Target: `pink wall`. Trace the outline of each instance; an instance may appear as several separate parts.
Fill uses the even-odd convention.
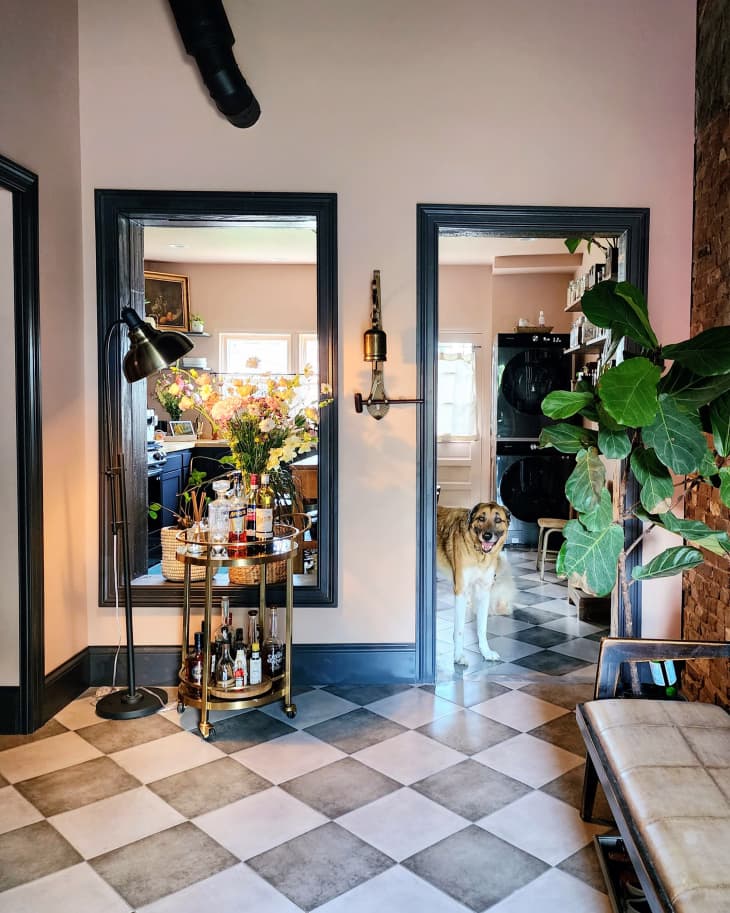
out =
[[[96,561],[96,523],[89,526],[90,510],[86,499],[95,494],[98,476],[94,445],[88,447],[89,438],[95,440],[96,430],[88,424],[88,410],[96,398],[96,380],[85,377],[83,326],[95,327],[95,312],[83,296],[81,258],[80,163],[77,0],[0,0],[0,73],[4,89],[0,94],[0,153],[39,174],[40,235],[39,240],[44,509],[45,559],[45,668],[49,671],[89,644],[88,613],[95,610],[96,599],[89,586],[88,568]]]
[[[352,392],[367,389],[369,371],[362,361],[361,338],[369,316],[369,282],[373,268],[381,269],[384,323],[390,340],[386,384],[391,397],[416,392],[416,207],[419,202],[568,205],[638,205],[651,207],[650,302],[660,336],[679,338],[688,326],[692,219],[694,4],[685,0],[615,0],[609,10],[596,0],[498,0],[487,5],[479,0],[400,0],[357,4],[318,0],[283,5],[261,0],[226,5],[236,39],[235,53],[264,110],[260,122],[250,130],[236,130],[216,113],[176,35],[165,0],[79,0],[85,342],[87,355],[85,410],[89,444],[95,439],[96,402],[93,190],[97,187],[325,191],[337,192],[340,313],[339,525],[340,589],[336,608],[309,608],[297,613],[295,636],[299,641],[409,641],[415,637],[416,449],[414,409],[393,409],[382,423],[353,412]],[[134,629],[139,643],[175,643],[179,629],[179,613],[139,608]],[[113,612],[96,608],[96,540],[88,540],[90,643],[114,642]],[[94,531],[97,506],[91,501],[84,525]]]
[[[520,318],[526,318],[529,324],[537,325],[540,310],[544,311],[546,326],[553,326],[553,333],[570,332],[573,315],[565,313],[567,286],[573,275],[561,274],[508,274],[493,276],[493,295],[494,333],[512,333]]]
[[[201,314],[205,320],[205,331],[211,334],[209,338],[194,338],[195,348],[191,355],[208,357],[208,368],[218,370],[218,333],[240,331],[259,332],[277,331],[298,332],[316,332],[316,269],[314,265],[292,264],[207,264],[145,261],[145,269],[187,276],[189,280],[190,312]]]

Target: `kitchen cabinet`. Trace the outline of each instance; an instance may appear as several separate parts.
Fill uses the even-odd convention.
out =
[[[184,490],[187,483],[191,459],[191,450],[182,450],[167,454],[167,459],[159,475],[148,477],[148,504],[155,503],[162,505],[162,510],[158,512],[157,518],[148,517],[148,566],[152,567],[161,561],[161,552],[160,529],[164,526],[174,525],[174,514],[178,509],[180,492]]]

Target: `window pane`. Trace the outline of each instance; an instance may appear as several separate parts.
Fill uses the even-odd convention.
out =
[[[475,351],[471,343],[438,343],[438,393],[437,416],[437,435],[439,439],[476,439],[478,435],[477,420],[476,385],[476,362]]]
[[[290,336],[278,336],[259,334],[221,334],[221,370],[226,373],[264,373],[268,372],[285,374],[290,372]]]

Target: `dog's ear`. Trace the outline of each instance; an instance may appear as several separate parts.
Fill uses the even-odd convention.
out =
[[[467,526],[471,527],[474,518],[476,514],[479,510],[482,504],[476,504],[470,511],[468,515]]]
[[[511,513],[505,508],[504,509],[505,514],[506,516],[506,520],[508,524],[511,520]]]

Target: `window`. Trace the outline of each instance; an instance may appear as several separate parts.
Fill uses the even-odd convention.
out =
[[[438,394],[437,417],[437,436],[439,440],[476,440],[478,435],[476,388],[476,352],[472,343],[448,342],[438,342]]]
[[[221,333],[219,338],[220,372],[230,374],[272,373],[285,374],[292,373],[291,356],[291,334]]]

